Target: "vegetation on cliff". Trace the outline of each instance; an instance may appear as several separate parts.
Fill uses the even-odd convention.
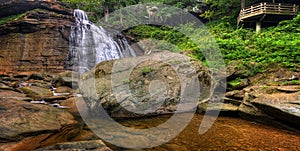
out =
[[[206,26],[215,39],[223,55],[224,59],[227,64],[238,61],[241,65],[257,64],[264,67],[277,64],[292,69],[299,68],[300,60],[300,30],[299,26],[300,22],[300,14],[292,20],[289,20],[280,22],[278,26],[263,29],[260,33],[256,33],[253,29],[245,29],[241,27],[237,27],[228,21],[222,21],[218,20],[207,23]],[[178,32],[174,30],[163,27],[141,26],[132,29],[129,33],[132,34],[139,39],[148,38],[164,40],[177,45],[182,50],[191,52],[192,56],[204,61],[204,58],[199,49],[195,44]],[[195,29],[190,25],[186,25],[184,29],[194,31],[195,34],[199,34],[199,29]],[[200,36],[198,40],[203,40]]]
[[[23,14],[19,14],[17,15],[13,15],[5,17],[0,19],[0,25],[2,25],[17,19],[21,18],[21,17],[25,15]]]

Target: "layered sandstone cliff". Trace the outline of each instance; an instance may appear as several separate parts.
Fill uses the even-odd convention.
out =
[[[68,41],[70,29],[74,21],[71,11],[65,8],[58,2],[54,0],[32,0],[22,1],[16,0],[6,1],[6,3],[2,3],[1,1],[0,9],[0,17],[14,15],[24,13],[17,18],[0,26],[0,72],[21,71],[55,72],[59,72],[63,70],[67,60],[66,61],[69,45]]]

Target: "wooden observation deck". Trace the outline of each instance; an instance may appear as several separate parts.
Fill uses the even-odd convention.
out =
[[[295,4],[274,3],[261,2],[263,3],[256,4],[246,8],[242,8],[239,15],[237,23],[240,24],[249,24],[256,23],[257,30],[260,30],[261,22],[265,22],[266,23],[268,22],[273,23],[277,23],[282,20],[287,19],[291,19],[297,15],[299,10],[299,6]]]

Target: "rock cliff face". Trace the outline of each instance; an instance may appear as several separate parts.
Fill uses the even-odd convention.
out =
[[[24,13],[12,21],[0,26],[0,72],[21,71],[56,72],[63,71],[68,52],[69,44],[68,40],[70,29],[74,21],[74,19],[71,12],[66,9],[56,1],[46,1],[36,0],[28,1],[12,0],[5,3],[1,2],[0,9],[0,17]]]
[[[27,11],[32,10],[36,8],[47,9],[45,10],[53,11],[58,13],[67,15],[71,12],[67,9],[63,7],[63,3],[60,2],[55,0],[0,0],[0,18],[11,15],[14,15],[23,13]]]

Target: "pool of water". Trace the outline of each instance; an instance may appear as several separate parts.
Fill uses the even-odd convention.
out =
[[[204,134],[200,135],[198,132],[200,124],[204,116],[196,114],[186,128],[178,135],[169,142],[154,148],[142,149],[145,150],[163,150],[167,151],[172,150],[176,151],[189,150],[201,150],[205,151],[210,150],[255,150],[257,151],[262,150],[266,151],[270,150],[287,151],[296,151],[300,150],[300,135],[299,133],[264,125],[262,124],[233,117],[218,117],[212,127]],[[153,127],[165,122],[169,117],[167,116],[161,116],[152,118],[131,120],[119,121],[122,125],[133,128],[140,129],[145,129]],[[115,150],[131,150],[115,146],[108,143],[108,146]],[[135,142],[127,142],[125,143],[137,143]],[[126,141],[126,137],[122,140]],[[142,141],[137,139],[136,141]]]

